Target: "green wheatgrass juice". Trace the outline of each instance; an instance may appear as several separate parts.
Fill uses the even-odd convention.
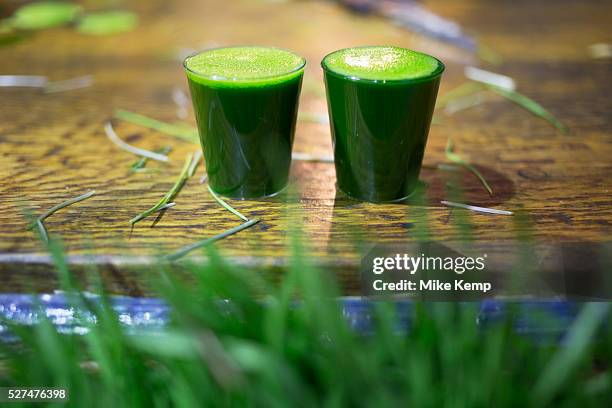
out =
[[[416,188],[440,80],[444,65],[434,57],[404,48],[385,46],[372,46],[343,49],[327,55],[322,62],[325,78],[338,188],[349,196],[357,199],[374,202],[397,201],[408,197]]]
[[[233,198],[255,198],[273,195],[281,191],[287,184],[303,70],[305,63],[303,58],[289,51],[268,47],[245,47],[214,48],[188,57],[184,62],[198,126],[201,143],[205,157],[210,186],[216,193]]]

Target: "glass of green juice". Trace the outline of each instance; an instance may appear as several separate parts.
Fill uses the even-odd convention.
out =
[[[366,46],[339,50],[325,56],[321,64],[324,72],[338,188],[351,198],[372,202],[387,202],[400,201],[408,197],[416,188],[441,76],[445,68],[443,63],[434,57],[404,48],[388,46]]]
[[[271,47],[242,46],[218,48],[202,51],[186,58],[184,63],[198,127],[201,144],[205,158],[210,187],[217,193],[226,197],[238,199],[258,198],[272,196],[282,191],[287,185],[300,91],[305,63],[304,58],[289,51]]]

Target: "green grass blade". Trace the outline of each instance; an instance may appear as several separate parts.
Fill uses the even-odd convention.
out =
[[[306,153],[294,152],[292,155],[292,160],[297,161],[315,162],[326,163],[334,163],[334,157],[327,155],[317,155]]]
[[[41,238],[43,242],[48,243],[49,241],[48,234],[43,222],[40,220],[36,220],[36,226],[39,232],[40,238]]]
[[[48,210],[39,217],[40,222],[45,220],[45,219],[59,210],[81,201],[82,201],[91,197],[95,194],[95,190],[93,190],[86,193],[76,197],[63,202],[55,206]]]
[[[469,81],[462,84],[448,91],[443,95],[437,98],[435,109],[440,109],[446,107],[449,103],[453,101],[464,97],[480,91],[483,89],[483,85],[479,83],[473,81]]]
[[[186,255],[190,252],[198,248],[206,247],[215,242],[222,239],[239,232],[252,226],[260,222],[260,218],[254,218],[236,227],[234,227],[214,236],[192,244],[186,246],[182,248],[170,255],[165,258],[169,261],[174,261]]]
[[[444,113],[451,115],[464,110],[480,105],[486,101],[485,97],[484,92],[475,92],[475,93],[454,99],[445,106]]]
[[[454,163],[458,164],[466,168],[476,176],[487,191],[491,197],[493,195],[493,191],[484,177],[475,167],[455,153],[453,151],[453,143],[451,138],[449,136],[445,150],[445,154],[447,159]]]
[[[538,103],[530,98],[518,92],[505,89],[489,84],[484,84],[488,89],[504,97],[517,104],[526,110],[539,117],[547,121],[561,132],[566,135],[570,134],[569,128],[558,120],[558,119]]]
[[[93,190],[86,193],[76,197],[63,202],[53,207],[38,217],[35,223],[38,229],[42,240],[46,243],[49,241],[48,234],[44,225],[44,220],[59,210],[81,201],[89,198],[95,194],[95,190]]]
[[[134,13],[123,10],[115,10],[111,11],[105,11],[86,14],[86,15],[79,19],[76,29],[79,32],[83,34],[94,35],[107,35],[130,31],[134,29],[138,23],[138,16]]]
[[[82,6],[66,2],[61,2],[43,1],[31,3],[24,5],[17,10],[9,21],[11,27],[22,30],[38,30],[51,28],[66,25],[73,21],[79,14],[82,10]]]
[[[208,190],[213,197],[219,204],[232,213],[240,218],[245,221],[249,221],[249,219],[238,211],[232,207],[215,193],[211,188],[210,185],[207,185]]]
[[[161,121],[136,113],[125,110],[119,109],[115,111],[115,118],[122,120],[141,126],[149,128],[168,135],[173,136],[182,140],[193,143],[198,143],[199,139],[197,130],[188,126],[177,125]]]
[[[130,167],[130,173],[133,173],[144,168],[149,159],[148,157],[141,157],[141,158],[134,162]],[[155,153],[158,153],[163,155],[167,155],[172,150],[172,146],[166,146],[166,147],[154,150]]]
[[[555,395],[563,385],[567,377],[571,375],[586,353],[596,331],[599,327],[609,310],[610,304],[606,302],[598,302],[596,303],[587,303],[577,318],[572,325],[569,331],[566,344],[554,355],[552,359],[539,378],[534,388],[533,397],[535,402],[535,406],[546,406],[553,399]]]
[[[297,120],[299,121],[320,124],[329,124],[329,119],[326,113],[312,112],[299,112]]]
[[[182,170],[178,178],[172,188],[165,194],[163,198],[158,201],[154,206],[133,218],[129,222],[131,226],[132,226],[143,219],[158,211],[162,207],[167,204],[176,196],[183,186],[189,177],[189,170],[192,164],[193,155],[189,153],[186,159]]]
[[[140,148],[131,145],[122,140],[115,131],[110,121],[104,125],[105,132],[109,140],[115,144],[118,147],[130,153],[140,156],[164,162],[169,162],[169,157],[162,155]]]
[[[201,150],[198,150],[193,156],[190,166],[189,165],[187,176],[188,174],[188,178],[190,178],[194,175],[198,165],[202,158],[202,154]]]

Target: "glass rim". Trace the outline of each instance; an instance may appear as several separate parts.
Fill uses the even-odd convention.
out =
[[[442,75],[445,70],[445,65],[441,60],[431,55],[418,51],[409,49],[404,47],[392,46],[387,46],[390,47],[399,48],[407,50],[432,58],[438,62],[438,67],[432,72],[424,76],[414,78],[392,79],[380,79],[364,78],[343,74],[334,70],[326,65],[326,59],[332,55],[346,50],[363,48],[382,47],[387,47],[380,45],[365,45],[367,46],[348,47],[336,50],[325,55],[321,61],[321,67],[326,74],[328,73],[340,78],[355,82],[360,82],[374,84],[384,84],[388,83],[395,84],[400,84],[419,83],[434,79]]]
[[[288,76],[301,70],[306,66],[306,58],[290,50],[283,48],[270,46],[250,45],[235,45],[231,46],[222,46],[209,48],[194,52],[188,55],[183,61],[183,68],[188,72],[198,77],[215,82],[254,82],[261,81]],[[232,48],[266,48],[284,51],[295,55],[301,59],[301,63],[297,67],[280,74],[265,76],[242,78],[223,77],[214,75],[213,76],[205,75],[191,69],[187,65],[187,61],[194,56],[208,52],[221,49],[229,49]]]

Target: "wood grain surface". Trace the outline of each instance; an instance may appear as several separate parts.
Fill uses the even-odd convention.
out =
[[[260,44],[289,48],[308,59],[300,110],[326,115],[319,62],[325,54],[339,48],[363,44],[392,44],[418,49],[439,56],[447,64],[440,95],[463,82],[463,64],[474,64],[515,77],[520,91],[540,102],[572,130],[570,137],[559,134],[550,125],[500,97],[453,115],[439,115],[442,123],[431,128],[421,179],[429,185],[426,207],[431,238],[445,243],[461,238],[452,210],[438,203],[447,197],[447,182],[456,175],[433,168],[444,160],[446,137],[453,137],[457,152],[475,164],[492,186],[495,195],[491,198],[472,174],[463,171],[459,177],[466,189],[466,203],[509,210],[523,209],[530,217],[533,237],[543,242],[568,241],[604,242],[610,238],[612,216],[611,183],[612,170],[611,61],[591,59],[587,47],[593,43],[612,42],[609,28],[612,6],[610,2],[469,1],[425,1],[433,11],[458,22],[504,59],[499,67],[480,62],[470,53],[401,29],[382,19],[351,14],[331,2],[211,1],[131,1],[129,7],[140,14],[140,26],[132,32],[102,37],[82,36],[69,27],[34,33],[18,43],[0,46],[0,74],[46,75],[53,81],[90,74],[96,82],[88,88],[49,95],[35,89],[0,87],[0,291],[53,290],[56,284],[43,247],[27,228],[26,207],[38,215],[57,203],[94,189],[95,197],[58,212],[45,221],[50,234],[61,238],[76,269],[91,255],[103,268],[103,278],[114,292],[141,294],[146,292],[146,272],[134,271],[161,248],[171,250],[238,225],[240,221],[218,205],[197,180],[204,170],[201,165],[195,178],[189,180],[176,199],[177,204],[153,225],[153,217],[130,228],[128,220],[161,199],[179,174],[185,155],[199,147],[151,130],[116,120],[115,129],[128,142],[150,150],[172,144],[169,164],[149,163],[158,172],[129,174],[128,167],[136,158],[108,142],[102,126],[118,107],[170,122],[178,120],[172,94],[175,87],[187,90],[180,57],[192,50],[221,45]],[[281,268],[288,255],[287,242],[289,225],[299,225],[316,261],[340,276],[347,293],[355,293],[358,283],[354,274],[362,254],[355,244],[355,239],[371,243],[406,243],[415,240],[414,219],[423,208],[404,204],[377,205],[352,201],[336,193],[333,164],[293,162],[292,185],[286,194],[272,199],[230,202],[243,214],[263,219],[257,226],[221,241],[217,247],[239,264]],[[515,217],[469,214],[476,242],[501,242],[514,240],[520,227]],[[328,124],[299,122],[293,151],[327,155],[332,154]],[[186,121],[193,123],[191,111]]]

